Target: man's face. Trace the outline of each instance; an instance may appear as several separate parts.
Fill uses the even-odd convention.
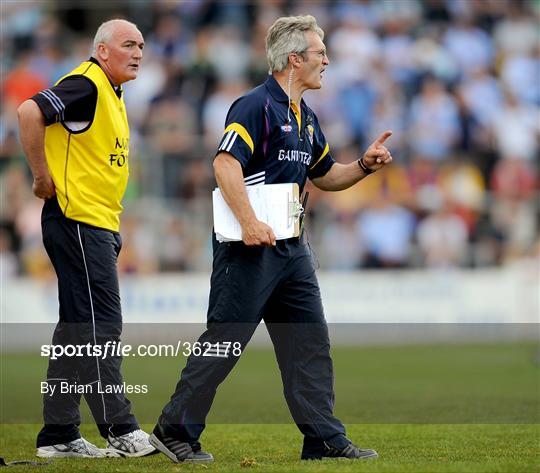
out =
[[[302,53],[303,61],[297,71],[298,77],[303,83],[306,89],[317,89],[321,88],[322,75],[326,67],[329,63],[328,57],[326,55],[326,47],[318,34],[312,31],[308,31],[305,35],[308,42],[308,49]]]
[[[123,83],[136,78],[139,70],[144,42],[142,35],[136,27],[127,23],[118,23],[115,27],[110,41],[100,44],[98,48],[98,55],[103,68],[113,84],[117,86]]]

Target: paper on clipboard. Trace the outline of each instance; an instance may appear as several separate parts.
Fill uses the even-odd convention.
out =
[[[277,240],[300,236],[300,217],[302,210],[299,199],[299,187],[297,183],[286,183],[284,184],[275,184],[246,186],[248,197],[257,219],[269,225],[273,230]],[[216,188],[212,193],[213,203],[214,231],[219,242],[234,241],[242,241],[242,235],[241,226],[223,198],[220,189]]]

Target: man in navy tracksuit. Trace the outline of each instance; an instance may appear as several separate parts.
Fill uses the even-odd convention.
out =
[[[302,459],[320,459],[324,457],[365,458],[378,456],[374,450],[357,448],[345,435],[345,427],[333,414],[333,372],[328,333],[318,283],[308,247],[300,237],[277,241],[271,228],[257,219],[247,197],[246,186],[262,184],[297,183],[303,190],[307,177],[322,190],[341,190],[350,187],[372,172],[391,162],[393,158],[383,144],[392,132],[385,132],[370,146],[362,158],[347,165],[334,162],[315,114],[300,97],[306,89],[320,89],[322,74],[329,63],[323,41],[324,34],[312,16],[280,18],[269,30],[266,44],[271,73],[265,82],[234,102],[228,113],[225,130],[214,162],[215,175],[223,196],[242,227],[242,242],[220,243],[213,239],[213,264],[207,330],[198,340],[202,344],[209,343],[216,347],[210,356],[190,356],[170,401],[165,407],[149,442],[174,461],[212,461],[212,456],[200,449],[199,439],[218,386],[231,371],[260,321],[264,319],[273,342],[283,381],[285,397],[294,420],[304,436]],[[241,350],[223,350],[223,342],[230,342]]]

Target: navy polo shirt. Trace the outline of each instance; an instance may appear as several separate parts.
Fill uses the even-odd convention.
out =
[[[323,176],[327,173],[335,162],[329,152],[329,146],[321,130],[315,113],[301,100],[300,109],[294,102],[289,110],[288,97],[271,74],[266,81],[235,101],[228,112],[225,130],[217,153],[228,152],[242,164],[245,185],[288,183],[297,183],[303,190],[307,177],[311,179]]]

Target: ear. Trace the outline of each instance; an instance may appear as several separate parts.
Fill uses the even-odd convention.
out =
[[[294,69],[300,67],[300,66],[303,61],[301,54],[295,53],[290,53],[289,56],[289,61]]]
[[[103,60],[107,60],[109,56],[109,52],[107,46],[103,43],[98,44],[97,53],[98,57]]]

